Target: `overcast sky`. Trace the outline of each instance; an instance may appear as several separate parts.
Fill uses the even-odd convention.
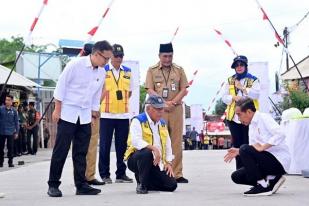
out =
[[[174,40],[174,62],[184,67],[189,81],[194,71],[199,70],[189,94],[186,98],[187,104],[202,104],[207,107],[223,80],[234,72],[230,67],[234,55],[213,30],[213,28],[219,29],[232,44],[237,53],[246,55],[250,62],[269,61],[269,75],[273,86],[274,78],[274,72],[279,70],[282,48],[277,48],[273,46],[276,42],[272,31],[268,23],[262,20],[262,15],[256,4],[255,0],[115,0],[110,11],[94,37],[94,41],[106,39],[112,43],[119,43],[123,45],[125,52],[125,59],[140,61],[141,83],[144,82],[147,69],[158,61],[158,54],[159,44],[169,42],[178,26],[179,30]],[[88,38],[87,32],[97,24],[110,1],[106,0],[49,0],[48,5],[45,9],[32,35],[34,43],[44,44],[51,43],[58,45],[58,39],[71,39],[84,40]],[[7,38],[13,35],[27,36],[31,24],[44,0],[0,0],[0,38]],[[292,27],[309,11],[309,0],[260,0],[261,4],[280,34],[285,26]],[[297,62],[309,54],[309,16],[291,34],[290,52]]]

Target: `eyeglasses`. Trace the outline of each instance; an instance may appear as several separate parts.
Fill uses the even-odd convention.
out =
[[[236,63],[236,67],[240,67],[238,66],[242,67],[246,65],[245,64],[240,62],[238,63]]]
[[[114,55],[114,58],[123,58],[124,55]]]
[[[110,57],[106,57],[102,54],[100,52],[96,52],[103,58],[104,58],[105,61],[109,61]]]

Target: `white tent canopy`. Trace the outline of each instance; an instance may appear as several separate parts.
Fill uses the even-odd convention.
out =
[[[298,63],[297,62],[297,66],[303,78],[309,77],[309,56],[308,56],[302,60]],[[291,68],[287,71],[282,74],[281,77],[284,80],[300,79],[300,76],[295,67],[294,65],[292,68]]]
[[[8,85],[12,85],[26,87],[41,87],[41,86],[34,82],[19,74],[13,71],[10,78],[9,77]],[[10,69],[5,67],[1,65],[0,66],[0,85],[5,83],[6,80],[9,75],[10,71]]]

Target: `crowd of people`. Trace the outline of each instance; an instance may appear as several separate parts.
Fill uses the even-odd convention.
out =
[[[184,177],[182,157],[183,153],[183,113],[182,100],[186,93],[189,86],[184,69],[173,62],[174,51],[171,43],[160,44],[159,51],[159,61],[148,69],[146,78],[145,87],[149,95],[145,103],[145,110],[131,120],[129,114],[129,102],[134,84],[131,69],[123,65],[124,51],[123,47],[118,44],[111,45],[107,40],[85,45],[82,56],[74,59],[67,64],[59,78],[54,92],[55,106],[52,117],[57,124],[56,140],[51,159],[50,165],[47,194],[51,197],[62,197],[60,188],[62,172],[69,151],[72,146],[72,154],[76,195],[97,195],[102,191],[92,186],[116,183],[133,183],[133,178],[127,176],[126,172],[127,168],[134,173],[134,178],[137,184],[136,189],[136,194],[147,194],[149,190],[167,191],[172,192],[176,190],[179,183],[189,183],[188,179]],[[235,74],[229,78],[224,95],[223,100],[227,105],[227,119],[232,138],[232,146],[224,157],[224,162],[230,162],[236,158],[236,171],[232,173],[231,178],[237,184],[251,185],[251,188],[243,194],[249,196],[270,195],[276,193],[285,180],[284,175],[287,170],[290,160],[285,140],[285,136],[277,123],[268,115],[258,111],[259,105],[260,84],[258,78],[248,72],[248,58],[240,55],[233,59],[231,68],[235,70]],[[13,165],[13,140],[21,133],[21,128],[25,128],[27,132],[26,152],[35,155],[37,151],[37,129],[38,119],[32,103],[29,103],[29,111],[24,116],[12,108],[12,97],[7,95],[5,105],[0,109],[1,127],[1,152],[6,139],[8,147],[9,166]],[[185,135],[185,149],[207,149],[211,148],[223,149],[226,144],[224,138],[210,138],[202,132],[198,133],[194,128]],[[111,142],[115,138],[116,160],[117,168],[115,172],[115,178],[112,178],[110,168],[110,156]],[[101,180],[96,178],[96,163]],[[28,140],[33,135],[33,145]],[[3,167],[3,151],[1,155]]]
[[[25,102],[19,105],[14,100],[12,95],[8,94],[5,97],[5,104],[0,107],[0,167],[3,167],[4,161],[4,157],[5,145],[6,145],[8,161],[8,167],[14,167],[13,160],[14,157],[18,157],[24,155],[36,155],[38,149],[38,145],[39,137],[38,139],[39,123],[40,117],[38,113],[35,108],[35,102]],[[49,139],[49,132],[47,128],[45,128],[44,146],[47,147],[47,143]]]
[[[184,146],[184,150],[201,150],[220,149],[226,149],[231,147],[231,139],[227,137],[228,138],[224,138],[223,136],[216,137],[218,136],[210,136],[206,134],[205,133],[203,129],[199,134],[196,130],[194,126],[192,131],[189,129],[187,130],[185,135],[183,135]]]

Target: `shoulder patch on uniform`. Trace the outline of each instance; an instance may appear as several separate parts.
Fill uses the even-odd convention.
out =
[[[172,66],[178,69],[184,69],[182,67],[174,63],[173,62]]]
[[[154,65],[149,67],[149,69],[154,69],[158,67],[159,67],[159,63],[158,63]]]

